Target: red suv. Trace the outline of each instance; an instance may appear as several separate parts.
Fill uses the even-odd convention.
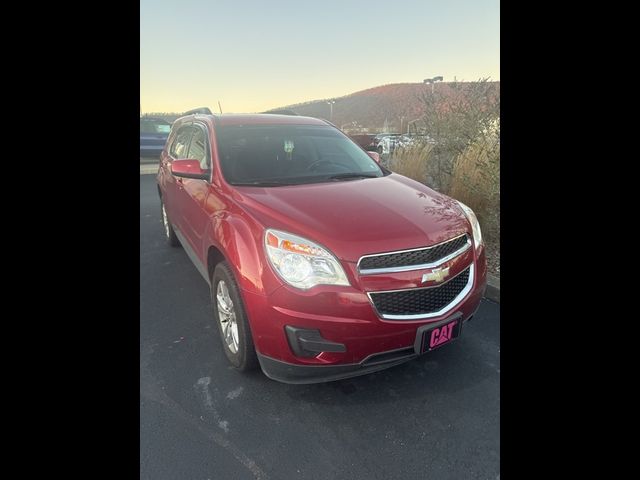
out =
[[[335,380],[380,370],[401,363],[446,344],[458,337],[479,306],[486,284],[486,257],[478,221],[470,208],[415,181],[392,172],[379,165],[377,153],[366,152],[335,127],[320,119],[282,115],[194,115],[179,118],[174,124],[161,158],[157,179],[165,234],[169,245],[181,245],[210,286],[213,313],[227,358],[242,372],[260,365],[267,377],[287,383],[310,383]]]

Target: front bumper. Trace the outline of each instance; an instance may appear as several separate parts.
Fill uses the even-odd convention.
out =
[[[456,306],[439,317],[411,320],[384,320],[376,313],[366,292],[373,289],[361,283],[355,286],[343,287],[318,286],[308,291],[297,291],[284,286],[267,295],[263,295],[242,291],[256,349],[262,369],[269,378],[287,383],[313,383],[337,380],[369,373],[404,363],[418,355],[414,347],[418,329],[426,325],[432,326],[459,317],[465,322],[470,319],[478,308],[486,287],[486,260],[483,251],[474,261],[476,272],[471,290]],[[315,355],[301,355],[291,344],[291,332],[287,333],[287,327],[317,331],[319,335],[312,340],[317,344],[326,343],[334,347]],[[382,281],[380,275],[367,278],[367,282]],[[414,275],[418,273],[408,273],[404,276]]]
[[[416,338],[413,346],[370,355],[359,363],[326,365],[303,365],[284,362],[259,353],[257,355],[264,374],[270,379],[290,384],[309,384],[341,380],[376,372],[402,364],[416,358],[420,355],[417,349],[419,343]],[[447,318],[443,321],[435,322],[436,325],[428,324],[429,327],[447,323],[457,317],[462,318],[462,314],[458,313]],[[462,321],[466,323],[473,318],[473,314]]]
[[[375,372],[399,365],[416,357],[418,355],[413,354],[394,361],[385,362],[375,365],[349,364],[327,365],[323,366],[315,365],[300,365],[283,362],[258,353],[258,359],[263,372],[270,379],[285,383],[294,384],[304,384],[319,383],[340,380]]]

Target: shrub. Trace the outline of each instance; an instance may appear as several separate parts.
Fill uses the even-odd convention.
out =
[[[436,89],[432,92],[430,88],[426,88],[419,98],[425,112],[421,121],[416,126],[429,135],[436,142],[428,173],[432,180],[433,187],[444,192],[448,192],[457,162],[466,149],[479,141],[489,133],[494,132],[497,123],[499,133],[499,122],[500,106],[499,85],[485,78],[474,82],[455,83],[449,84],[447,89]]]
[[[450,189],[447,193],[454,198],[459,200],[471,207],[477,215],[485,236],[489,242],[499,242],[500,194],[500,145],[498,136],[494,133],[482,137],[468,147],[458,156],[452,177]]]

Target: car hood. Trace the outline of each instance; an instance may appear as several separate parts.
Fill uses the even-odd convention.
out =
[[[235,187],[237,193],[236,201],[266,228],[274,228],[305,237],[328,248],[338,257],[346,261],[355,262],[365,254],[416,248],[432,245],[469,231],[469,223],[455,200],[438,193],[422,184],[397,174],[392,174],[384,177],[312,184],[265,188],[253,187]]]

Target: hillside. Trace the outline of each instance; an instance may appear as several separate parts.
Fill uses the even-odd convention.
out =
[[[334,98],[332,123],[351,133],[363,132],[378,132],[383,131],[386,121],[388,131],[393,132],[406,131],[408,123],[424,115],[423,106],[419,99],[421,94],[430,94],[432,86],[421,83],[399,83],[379,86],[357,92],[341,97]],[[301,115],[326,119],[330,119],[331,108],[326,99],[279,107],[271,110],[289,110]],[[436,83],[434,87],[437,94],[447,97],[453,93],[456,85],[459,92],[464,92],[465,82],[451,83]],[[183,114],[163,112],[164,113],[149,113],[145,115],[162,117],[169,121],[173,121]],[[500,82],[492,82],[499,94]],[[352,122],[357,122],[357,127],[352,126]]]
[[[402,129],[406,131],[408,122],[418,118],[424,113],[422,104],[419,99],[421,94],[429,94],[432,86],[421,83],[400,83],[380,86],[364,90],[345,96],[332,99],[336,101],[333,107],[333,123],[339,127],[345,126],[344,130],[355,130],[347,125],[352,122],[357,122],[359,126],[375,131],[381,131],[387,121],[388,131],[400,131],[402,124]],[[326,99],[302,103],[277,108],[291,110],[300,115],[329,119],[331,111]],[[434,87],[437,93],[446,96],[451,92],[453,83],[436,83]],[[458,82],[457,87],[464,87],[464,83]],[[498,90],[500,82],[493,82]]]

